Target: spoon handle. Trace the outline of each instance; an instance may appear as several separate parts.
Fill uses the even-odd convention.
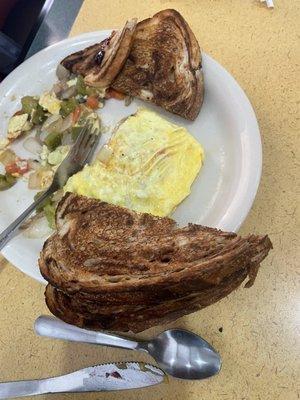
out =
[[[84,329],[71,325],[49,316],[39,316],[35,322],[34,328],[37,335],[43,336],[71,341],[95,344],[134,350],[139,350],[139,343],[137,342],[118,335],[99,332]]]

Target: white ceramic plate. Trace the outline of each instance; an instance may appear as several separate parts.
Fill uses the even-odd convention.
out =
[[[193,185],[191,194],[177,209],[173,216],[180,224],[192,222],[235,232],[245,219],[251,207],[257,191],[261,175],[262,155],[260,135],[256,118],[250,103],[242,89],[228,72],[208,55],[203,54],[203,64],[205,84],[204,104],[196,121],[190,122],[166,112],[160,108],[135,100],[128,108],[121,101],[110,100],[101,112],[101,117],[107,125],[113,125],[122,118],[134,112],[140,104],[154,110],[176,124],[185,126],[204,147],[206,156],[204,165]],[[0,85],[0,136],[5,136],[8,119],[20,106],[20,98],[25,95],[37,95],[51,87],[55,80],[55,70],[59,61],[67,55],[100,41],[109,35],[110,31],[88,33],[62,41],[47,48],[36,54],[15,69]],[[21,234],[11,241],[2,252],[9,261],[26,274],[44,283],[38,269],[37,261],[44,239],[27,239]],[[18,182],[12,189],[0,193],[0,230],[2,230],[20,214],[32,201],[35,192],[28,190],[25,182]],[[29,157],[21,144],[16,144],[16,152],[22,156]],[[102,142],[108,140],[108,135],[103,135]]]

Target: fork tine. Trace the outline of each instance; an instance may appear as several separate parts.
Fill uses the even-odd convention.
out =
[[[76,152],[77,153],[81,146],[81,144],[86,135],[87,127],[88,129],[87,125],[84,125],[75,143],[72,147],[67,156],[66,159],[69,160],[76,156]]]
[[[85,124],[84,128],[79,135],[75,143],[72,148],[74,157],[75,156],[77,156],[79,151],[82,150],[83,146],[83,144],[90,133],[90,128],[89,124]]]
[[[81,144],[80,146],[80,150],[84,152],[86,148],[88,145],[89,141],[93,139],[94,136],[92,130],[90,125],[88,131],[83,139]]]
[[[72,157],[73,158],[80,162],[81,160],[85,158],[85,155],[87,151],[87,146],[89,142],[93,137],[91,129],[91,125],[87,125],[87,128],[84,133],[84,137],[82,137],[82,139],[79,143],[79,144],[74,150]]]
[[[85,159],[83,162],[84,164],[90,162],[91,156],[93,155],[94,151],[98,144],[100,137],[100,132],[96,133],[97,131],[96,129],[92,135],[92,136],[87,145],[87,150]]]

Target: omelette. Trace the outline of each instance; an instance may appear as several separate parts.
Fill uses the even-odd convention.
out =
[[[101,150],[95,161],[90,165],[86,165],[83,170],[69,178],[64,190],[128,208],[138,212],[148,213],[161,217],[170,215],[190,192],[191,186],[203,164],[204,152],[202,147],[184,127],[176,126],[150,110],[141,108],[134,115],[130,116],[119,125],[105,148]],[[105,150],[105,157],[102,156]]]

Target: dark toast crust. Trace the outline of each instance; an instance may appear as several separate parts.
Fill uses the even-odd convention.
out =
[[[164,322],[209,305],[230,293],[249,275],[248,287],[253,283],[261,261],[265,258],[272,246],[268,237],[251,235],[243,239],[236,234],[191,224],[183,228],[178,228],[173,220],[141,214],[96,200],[69,193],[59,203],[56,214],[57,232],[45,242],[39,261],[41,272],[51,285],[46,292],[47,304],[53,313],[66,321],[82,326],[121,330],[142,330],[153,324]],[[129,315],[139,315],[138,322],[133,318]]]
[[[156,14],[151,18],[139,22],[136,28],[133,44],[127,60],[123,68],[112,85],[114,89],[132,96],[153,102],[171,112],[180,115],[185,118],[193,120],[197,117],[202,104],[204,91],[201,54],[198,43],[193,33],[184,19],[176,10],[165,10]]]
[[[91,303],[88,307],[85,303],[79,304],[73,304],[73,296],[69,296],[49,284],[46,289],[45,294],[46,302],[49,309],[54,315],[68,323],[87,328],[94,329],[104,329],[118,331],[126,331],[139,332],[154,326],[170,322],[185,315],[199,310],[224,298],[239,286],[243,282],[247,275],[247,270],[240,270],[225,279],[217,286],[210,286],[202,291],[168,301],[162,302],[155,306],[145,306],[141,305],[133,307],[129,307],[124,306],[122,311],[117,312],[103,304],[102,307]]]
[[[61,61],[61,64],[66,68],[76,74],[79,74],[83,76],[86,84],[104,89],[109,87],[123,66],[128,56],[133,40],[135,28],[137,23],[136,19],[132,19],[125,24],[124,28],[120,31],[113,31],[110,37],[98,44],[89,47],[83,50],[70,55]],[[97,59],[97,57],[101,51],[103,57]]]
[[[168,9],[159,12],[152,17],[142,21],[136,25],[136,20],[128,22],[121,32],[113,32],[110,38],[67,57],[60,63],[74,73],[83,75],[86,83],[92,86],[103,88],[110,86],[116,90],[130,96],[137,97],[154,103],[173,113],[177,114],[187,119],[194,120],[197,116],[203,102],[204,89],[201,54],[199,45],[193,33],[185,20],[176,10]],[[96,56],[100,51],[104,52],[105,56],[99,65],[96,61]]]
[[[79,290],[91,293],[113,292],[133,290],[137,287],[152,290],[153,285],[160,289],[175,285],[183,279],[193,282],[197,279],[196,287],[201,283],[217,284],[225,276],[241,268],[247,268],[252,275],[269,249],[270,243],[266,236],[250,236],[242,238],[233,233],[227,233],[214,229],[191,224],[183,228],[178,228],[172,219],[155,217],[148,214],[139,214],[130,210],[93,199],[68,193],[58,205],[56,217],[57,232],[45,242],[40,260],[41,272],[46,279],[59,287],[72,292]]]

